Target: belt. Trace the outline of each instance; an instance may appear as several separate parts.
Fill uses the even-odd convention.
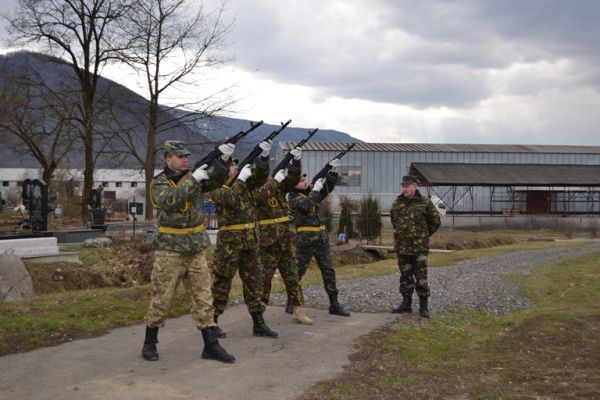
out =
[[[181,235],[188,234],[197,233],[202,232],[205,228],[202,224],[194,227],[184,228],[178,228],[162,226],[159,227],[159,232],[162,233]]]
[[[325,231],[326,229],[327,228],[323,225],[322,225],[318,227],[314,226],[305,226],[297,227],[296,230],[298,232],[316,232]]]
[[[288,216],[284,216],[282,217],[271,219],[267,219],[259,221],[259,225],[267,225],[280,223],[285,222],[290,222],[290,220]]]
[[[219,228],[220,231],[241,230],[244,230],[253,229],[256,227],[256,223],[244,223],[242,224],[228,225],[220,227]]]

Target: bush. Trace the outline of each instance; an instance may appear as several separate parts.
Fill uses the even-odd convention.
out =
[[[358,228],[362,236],[368,240],[373,240],[380,236],[382,231],[381,206],[379,200],[370,194],[369,194],[361,200],[359,217],[357,222]]]
[[[348,196],[345,195],[340,197],[340,202],[341,210],[338,229],[337,235],[344,233],[346,242],[354,236],[352,217],[352,212],[358,208],[357,204]]]

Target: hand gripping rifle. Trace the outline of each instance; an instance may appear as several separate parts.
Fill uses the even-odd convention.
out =
[[[331,160],[313,177],[311,184],[312,186],[319,179],[326,176],[326,174],[333,168],[330,164]],[[332,160],[335,159],[340,159],[352,149],[356,144],[357,143],[352,143],[351,145],[347,147],[347,149],[337,154]]]
[[[288,164],[289,164],[293,157],[293,155],[289,152],[288,152],[274,169],[271,175],[273,178],[277,173],[278,171],[287,168]],[[301,148],[318,130],[318,128],[316,128],[312,130],[309,130],[309,136],[304,139],[294,146],[294,148],[300,147]]]
[[[245,165],[253,163],[254,159],[260,154],[261,154],[262,150],[259,145],[256,145],[252,151],[238,164],[238,171],[240,171]],[[285,123],[281,122],[281,128],[273,132],[263,139],[263,141],[267,141],[272,140],[278,135],[291,123],[291,119]]]
[[[228,144],[226,143],[234,144],[264,123],[262,120],[254,123],[250,122],[251,126],[248,130],[241,131],[235,135],[230,137],[226,139],[222,142],[217,145],[212,151],[200,160],[193,165],[192,172],[199,168],[199,167],[205,164],[207,164],[209,167],[215,159],[223,154],[218,148],[222,144]]]
[[[241,170],[245,165],[252,164],[255,158],[261,154],[262,150],[260,143],[255,146],[253,150],[237,165],[238,169],[238,174],[233,175],[227,180],[226,185],[230,185],[234,182],[238,175]],[[278,135],[291,123],[291,119],[285,123],[281,122],[281,128],[274,131],[262,140],[265,141],[272,140]]]

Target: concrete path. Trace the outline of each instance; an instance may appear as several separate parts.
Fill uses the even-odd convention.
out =
[[[269,307],[265,314],[267,324],[281,335],[278,339],[252,337],[252,323],[244,305],[229,307],[219,321],[222,328],[229,336],[220,342],[238,361],[233,365],[199,358],[203,346],[200,332],[195,328],[189,315],[167,321],[167,326],[159,331],[159,362],[146,362],[140,355],[145,329],[143,325],[116,329],[106,336],[83,340],[21,354],[0,357],[0,398],[4,400],[15,399],[122,399],[204,399],[208,400],[293,399],[317,382],[333,377],[341,372],[353,350],[353,343],[355,339],[393,320],[396,316],[392,314],[353,313],[349,318],[329,315],[326,310],[307,309],[307,314],[316,322],[311,327],[294,323],[281,307]]]

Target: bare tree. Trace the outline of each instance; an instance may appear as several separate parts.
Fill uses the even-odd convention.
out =
[[[134,12],[130,13],[128,22],[123,26],[121,59],[143,76],[147,84],[149,101],[147,119],[143,124],[147,130],[145,154],[141,153],[128,129],[121,129],[123,145],[142,163],[145,174],[146,188],[150,188],[156,165],[157,140],[160,133],[184,123],[191,123],[200,118],[207,118],[223,110],[231,104],[231,100],[225,88],[218,93],[211,93],[188,102],[183,102],[165,107],[160,105],[160,97],[166,90],[182,85],[194,84],[193,73],[201,68],[212,67],[231,61],[219,51],[225,47],[225,40],[232,23],[223,22],[225,3],[221,3],[217,11],[206,13],[201,4],[195,12],[191,12],[198,3],[191,0],[133,0]],[[146,218],[153,218],[153,204],[150,198],[150,190],[146,190]]]
[[[78,112],[79,134],[83,144],[85,157],[84,182],[82,196],[81,214],[83,222],[88,220],[87,206],[93,183],[95,140],[94,126],[96,118],[95,103],[101,69],[114,55],[115,31],[118,22],[130,9],[129,0],[19,0],[19,5],[14,15],[9,18],[9,31],[17,44],[40,43],[44,45],[47,52],[68,59],[79,84],[80,103]]]
[[[31,154],[37,159],[42,169],[42,180],[50,185],[56,169],[71,150],[76,138],[73,117],[76,105],[69,94],[47,85],[41,75],[30,65],[22,65],[15,69],[3,64],[0,67],[0,74],[3,78],[0,84],[0,104],[2,104],[2,117],[0,117],[0,133],[4,138],[4,145],[9,147],[15,154]]]

